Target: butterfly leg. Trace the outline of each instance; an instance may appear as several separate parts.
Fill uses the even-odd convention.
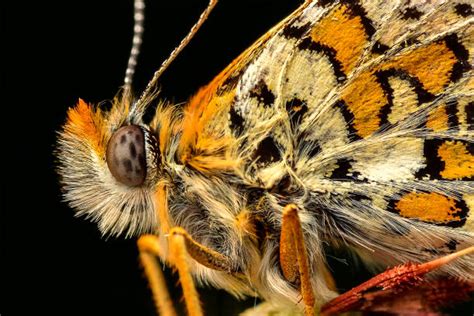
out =
[[[283,213],[280,241],[280,264],[284,275],[287,280],[291,282],[299,282],[301,292],[305,306],[305,315],[314,315],[315,298],[310,279],[309,266],[305,244],[300,220],[299,219],[297,207],[291,203],[284,208]]]
[[[189,316],[199,316],[203,315],[198,296],[190,270],[187,256],[189,255],[199,263],[214,270],[231,272],[236,272],[230,263],[230,259],[223,255],[197,242],[181,227],[172,227],[169,232],[169,256],[168,260],[170,264],[177,268],[187,310]],[[166,291],[163,278],[161,285],[153,286],[157,277],[148,273],[145,266],[145,272],[150,282],[153,294],[156,298],[157,308],[161,315],[162,308],[160,307],[164,302],[158,300],[163,290]],[[139,243],[145,244],[146,242],[153,243],[153,245],[146,245],[148,250],[151,249],[154,255],[162,257],[158,247],[158,237],[153,235],[147,235],[140,238]],[[143,244],[140,249],[144,249]],[[149,240],[143,239],[148,238]]]
[[[159,247],[158,237],[154,235],[142,235],[137,242],[139,250],[139,257],[151,290],[153,298],[158,315],[163,316],[175,316],[177,315],[168,291],[166,285],[165,279],[161,268],[156,259],[156,257],[161,257],[161,251]]]
[[[188,254],[199,263],[211,269],[222,271],[234,272],[231,266],[229,258],[197,242],[181,227],[175,227],[170,230],[169,236],[171,261],[178,270],[180,280],[183,290],[184,297],[189,316],[195,316],[202,315],[202,311],[200,305],[197,292],[194,285],[187,259],[187,254]]]

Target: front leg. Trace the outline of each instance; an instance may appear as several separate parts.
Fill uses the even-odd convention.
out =
[[[158,236],[152,235],[144,235],[139,238],[137,243],[139,251],[139,258],[144,270],[145,275],[152,293],[153,300],[155,304],[155,308],[158,315],[163,316],[175,316],[177,315],[168,291],[162,270],[155,257],[162,257],[162,252],[159,246],[159,241]]]
[[[187,253],[195,260],[201,264],[211,269],[219,271],[236,272],[238,271],[234,268],[232,268],[229,258],[201,244],[196,241],[188,234],[186,230],[180,227],[175,227],[171,229],[169,234],[170,238],[170,247],[173,247],[172,242],[181,238],[185,246]]]
[[[233,272],[237,272],[231,266],[229,258],[197,242],[182,227],[174,227],[169,232],[169,249],[170,255],[168,260],[171,265],[177,268],[180,282],[182,287],[186,308],[189,316],[199,316],[203,315],[199,300],[199,296],[196,290],[189,266],[187,255],[189,254],[194,260],[207,267],[215,270]],[[158,236],[152,235],[144,235],[139,239],[138,244],[140,252],[140,257],[145,270],[145,274],[149,282],[156,305],[157,311],[159,315],[168,316],[172,316],[176,315],[167,291],[162,272],[157,266],[156,260],[151,261],[150,254],[159,257],[163,257],[159,247],[159,240]]]

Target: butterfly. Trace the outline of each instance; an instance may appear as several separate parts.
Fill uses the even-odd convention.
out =
[[[59,169],[66,200],[78,213],[96,221],[101,232],[110,235],[139,236],[140,256],[160,313],[174,313],[155,256],[178,270],[189,315],[202,315],[194,281],[225,290],[238,297],[259,296],[273,305],[307,313],[337,313],[351,309],[393,311],[387,300],[399,297],[397,311],[421,299],[422,294],[446,301],[467,297],[474,288],[474,215],[474,104],[473,87],[474,21],[472,4],[465,1],[308,1],[266,33],[181,107],[157,100],[157,79],[205,20],[216,3],[212,1],[196,25],[154,77],[139,99],[133,98],[130,84],[139,50],[143,1],[136,1],[138,25],[123,89],[108,111],[81,101],[71,109],[58,141]],[[328,261],[328,249],[349,251],[374,271],[405,262],[340,297]],[[155,117],[145,122],[145,112],[156,104]],[[421,311],[432,311],[434,302],[430,306],[416,306]],[[425,280],[424,275],[435,268],[436,273]],[[436,287],[445,294],[429,292]]]

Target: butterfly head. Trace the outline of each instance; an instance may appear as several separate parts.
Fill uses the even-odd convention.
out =
[[[58,149],[59,171],[66,201],[75,209],[78,215],[83,215],[97,222],[102,233],[109,235],[124,235],[131,236],[156,230],[157,226],[154,196],[159,183],[164,181],[163,161],[157,131],[158,127],[152,127],[142,122],[142,114],[124,101],[115,101],[110,111],[105,111],[79,100],[77,106],[69,110],[67,119],[63,129],[59,135]]]

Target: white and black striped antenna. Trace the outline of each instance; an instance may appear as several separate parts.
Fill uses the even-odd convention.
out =
[[[131,92],[133,77],[136,68],[137,60],[138,55],[139,55],[142,42],[144,27],[144,16],[145,4],[144,0],[134,0],[134,19],[133,40],[129,58],[125,74],[124,85],[125,95]]]
[[[162,63],[160,67],[155,73],[138,100],[134,105],[135,109],[145,107],[144,101],[146,100],[156,87],[156,84],[158,80],[163,73],[195,35],[219,0],[209,0],[209,4],[201,14],[197,22],[192,27],[187,35],[171,53],[167,59]],[[132,80],[132,76],[135,68],[136,60],[141,42],[141,36],[143,32],[143,22],[144,0],[135,0],[135,17],[134,40],[125,78],[125,89],[129,89]]]

